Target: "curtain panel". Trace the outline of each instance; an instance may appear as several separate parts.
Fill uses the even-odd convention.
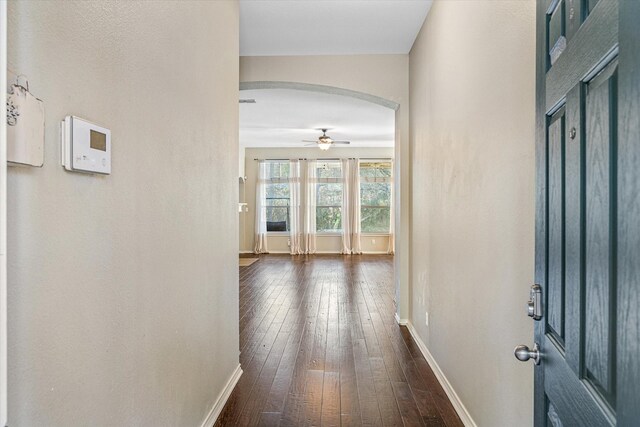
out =
[[[266,196],[267,170],[267,166],[265,160],[259,160],[259,169],[258,180],[256,188],[256,202],[255,235],[254,242],[255,240],[254,253],[258,254],[268,253],[267,240],[267,215]]]
[[[393,161],[391,161],[391,184],[392,188],[390,200],[390,217],[389,230],[388,245],[387,254],[393,255],[395,252],[395,221],[396,213],[395,215],[396,203],[395,199],[397,192],[395,187],[395,183],[400,181],[394,179],[395,173],[395,165]]]
[[[362,254],[361,243],[360,183],[359,172],[359,159],[342,159],[343,194],[342,209],[342,254]]]
[[[341,159],[341,172],[342,170],[341,180],[343,188],[342,191],[342,205],[341,209],[342,223],[341,239],[342,247],[340,253],[343,254],[351,254],[351,227],[350,214],[352,197],[351,197],[349,185],[350,165],[349,159]]]
[[[303,235],[305,254],[316,254],[316,199],[317,169],[317,160],[306,160],[306,178],[304,182],[306,205],[304,211],[304,231]]]
[[[306,248],[304,236],[305,205],[303,195],[304,186],[302,184],[306,179],[306,163],[304,160],[290,160],[289,179],[288,178],[290,195],[290,221],[289,225],[290,231],[290,255],[297,255],[306,253]]]

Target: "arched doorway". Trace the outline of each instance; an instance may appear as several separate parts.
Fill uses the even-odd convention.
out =
[[[298,82],[276,81],[249,81],[240,83],[239,90],[255,90],[284,89],[315,92],[337,95],[354,98],[382,106],[395,112],[395,144],[394,195],[394,225],[395,231],[394,235],[396,252],[394,260],[396,317],[399,323],[403,323],[403,319],[408,318],[408,301],[409,287],[408,283],[409,257],[408,251],[403,249],[403,239],[407,239],[409,224],[402,221],[403,207],[402,198],[403,190],[408,187],[408,183],[403,181],[403,175],[402,170],[409,167],[409,159],[401,156],[400,144],[402,132],[400,128],[401,122],[398,117],[401,104],[375,95],[334,86]]]

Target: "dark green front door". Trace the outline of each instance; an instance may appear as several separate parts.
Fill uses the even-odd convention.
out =
[[[640,0],[538,0],[537,141],[536,281],[542,288],[542,317],[535,322],[535,341],[540,347],[541,359],[535,370],[535,426],[640,426],[640,201],[640,70],[638,45],[640,41]]]

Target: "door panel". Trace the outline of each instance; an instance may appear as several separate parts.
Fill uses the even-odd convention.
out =
[[[583,157],[581,117],[583,113],[582,94],[582,88],[579,83],[567,95],[566,114],[569,127],[566,131],[567,138],[565,148],[565,219],[565,271],[565,288],[566,292],[565,303],[566,311],[565,342],[565,356],[566,362],[575,375],[579,375],[580,369],[581,320],[583,311],[581,303],[582,297],[582,245],[581,241],[583,226],[583,181],[582,172],[584,168],[582,164]]]
[[[567,94],[562,105],[547,115],[546,156],[546,256],[547,274],[543,287],[546,292],[545,327],[542,338],[546,421],[568,425],[602,426],[615,425],[612,360],[610,332],[612,312],[610,293],[614,286],[610,267],[615,229],[610,211],[615,204],[612,199],[615,194],[612,164],[615,140],[615,110],[611,107],[615,96],[615,60],[590,81],[579,83]]]
[[[640,425],[640,285],[638,267],[640,260],[640,102],[640,95],[634,100],[624,90],[640,94],[640,60],[630,52],[640,53],[640,0],[552,0],[538,3],[537,124],[536,175],[537,200],[536,215],[536,282],[542,287],[543,316],[535,325],[535,341],[540,344],[541,362],[535,369],[535,426],[573,426]],[[636,38],[619,42],[619,27]],[[630,212],[636,212],[634,227],[631,231]],[[620,108],[624,99],[625,111]]]
[[[617,123],[615,115],[616,91],[616,63],[612,63],[586,86],[585,108],[586,182],[586,201],[585,282],[586,291],[585,300],[585,377],[613,408],[615,397],[615,374],[614,370],[615,350],[613,334],[615,330],[615,266],[611,264],[615,263],[616,211],[616,169],[615,130]]]
[[[618,71],[618,147],[618,195],[617,286],[618,290],[617,309],[617,358],[616,369],[617,373],[616,402],[618,426],[636,426],[640,425],[640,293],[640,228],[639,224],[640,212],[640,27],[640,1],[632,0],[623,0],[620,4],[620,51]]]
[[[548,214],[549,232],[548,237],[549,271],[547,283],[547,323],[548,333],[552,334],[560,347],[564,348],[565,287],[564,272],[564,163],[565,111],[564,107],[551,117],[548,132],[548,179],[549,183],[548,208]]]
[[[607,426],[615,424],[598,405],[594,405],[592,389],[583,381],[578,378],[565,361],[564,354],[554,345],[553,341],[547,338],[543,343],[543,360],[540,366],[544,365],[545,373],[545,381],[543,393],[545,405],[543,409],[546,418],[548,418],[550,409],[553,405],[553,410],[565,426]],[[548,425],[540,424],[536,422],[536,425]]]
[[[585,76],[602,62],[607,62],[614,55],[618,45],[618,0],[602,0],[585,19],[576,33],[553,65],[548,53],[539,59],[543,64],[546,71],[545,82],[545,113],[553,109],[577,83],[583,80]],[[539,19],[546,23],[550,19],[547,11],[542,11]],[[545,39],[550,35],[542,34]],[[571,16],[571,11],[564,16]],[[550,14],[556,9],[551,8]]]
[[[565,24],[566,20],[565,15],[565,4],[564,0],[559,0],[553,9],[548,15],[548,55],[550,64],[554,64],[566,48],[567,42],[565,30]]]
[[[567,0],[567,9],[566,28],[567,40],[569,41],[578,30],[581,26],[584,21],[586,6],[584,0]]]

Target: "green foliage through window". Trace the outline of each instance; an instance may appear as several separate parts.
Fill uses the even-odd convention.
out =
[[[360,162],[360,169],[361,226],[362,233],[388,233],[390,230],[390,215],[392,191],[392,171],[391,162]]]
[[[317,168],[317,174],[318,182],[316,185],[316,228],[317,232],[340,232],[342,229],[342,199],[343,195],[342,172],[341,163],[338,161],[328,161],[318,163]]]
[[[392,167],[391,162],[380,161],[378,162],[360,162],[359,171],[360,177],[361,227],[362,233],[388,233],[390,229],[392,190]],[[342,169],[340,161],[326,161],[317,163],[316,204],[316,231],[322,233],[339,233],[342,229],[342,200],[343,194]],[[290,202],[289,161],[272,161],[267,164],[267,181],[265,185],[267,220],[267,231],[289,231],[290,215]]]

